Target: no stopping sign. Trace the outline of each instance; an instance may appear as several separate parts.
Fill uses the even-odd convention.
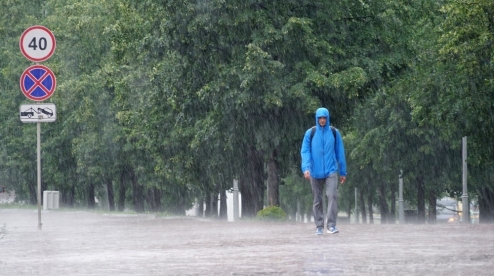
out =
[[[21,76],[20,81],[20,86],[21,90],[26,97],[31,100],[36,101],[42,101],[47,99],[52,95],[55,90],[56,86],[56,79],[54,74],[48,67],[40,65],[34,65],[29,67],[25,70]]]

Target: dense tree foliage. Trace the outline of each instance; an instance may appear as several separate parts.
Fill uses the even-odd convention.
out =
[[[35,125],[21,123],[16,113],[20,104],[28,102],[19,90],[19,76],[30,63],[20,53],[18,43],[21,32],[31,25],[43,25],[52,30],[58,40],[55,55],[45,63],[57,76],[57,89],[50,101],[57,105],[57,122],[42,124],[43,189],[60,190],[63,205],[97,207],[96,199],[104,200],[110,210],[163,211],[182,214],[196,199],[207,204],[206,214],[215,214],[217,198],[221,194],[221,217],[225,215],[225,194],[234,179],[239,179],[244,216],[253,216],[266,205],[281,206],[293,217],[296,211],[308,213],[311,205],[309,184],[300,177],[300,145],[304,131],[314,124],[313,112],[322,105],[331,110],[331,124],[341,129],[346,145],[349,181],[340,188],[342,210],[350,214],[353,207],[353,188],[359,188],[362,216],[369,214],[372,223],[372,207],[378,206],[382,222],[395,221],[398,175],[402,172],[405,179],[405,199],[418,210],[419,221],[433,220],[436,199],[445,196],[461,196],[461,137],[468,136],[469,195],[480,202],[482,221],[494,221],[494,149],[490,139],[494,134],[494,67],[494,4],[487,0],[397,1],[298,1],[102,0],[98,1],[54,0],[38,1],[34,4],[16,0],[0,2],[0,74],[1,140],[0,183],[16,193],[19,200],[36,203]]]

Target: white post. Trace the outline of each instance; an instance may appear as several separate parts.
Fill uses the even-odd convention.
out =
[[[53,208],[55,209],[59,209],[59,199],[60,201],[59,191],[55,191],[53,195]]]
[[[52,191],[44,191],[44,193],[46,192],[47,194],[47,201],[46,203],[47,209],[53,209],[53,193]]]
[[[43,191],[43,210],[47,210],[48,208],[48,191]]]
[[[58,209],[59,207],[59,191],[50,191],[46,190],[44,191],[43,192],[43,208],[44,210],[53,209]]]
[[[468,197],[467,180],[467,138],[466,136],[462,138],[462,169],[463,173],[462,178],[463,189],[462,200],[462,217],[463,223],[469,224],[469,201]]]
[[[400,224],[404,224],[405,223],[404,216],[404,212],[403,193],[403,172],[401,169],[399,177],[399,200],[398,198],[399,204],[399,222]]]
[[[38,229],[40,230],[42,229],[41,216],[41,140],[40,142],[41,138],[40,139],[41,133],[41,123],[37,121],[37,191],[38,211]]]
[[[238,184],[238,180],[234,180],[233,183],[233,221],[238,221],[239,219],[239,197]]]
[[[355,223],[357,224],[359,223],[359,219],[358,202],[358,188],[355,188]]]
[[[106,184],[101,185],[103,186],[104,191],[103,195],[102,204],[105,210],[109,211],[110,209],[109,200],[108,189],[108,185]]]

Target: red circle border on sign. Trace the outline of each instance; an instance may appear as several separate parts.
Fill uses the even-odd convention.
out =
[[[19,43],[20,49],[23,55],[28,59],[34,62],[40,62],[45,61],[50,58],[53,54],[55,50],[56,46],[56,42],[55,37],[51,31],[47,28],[43,26],[37,25],[36,26],[32,26],[25,30],[22,34]],[[23,42],[24,37],[26,36],[29,31],[33,30],[34,29],[41,29],[48,33],[51,38],[53,42],[53,46],[50,52],[45,57],[39,58],[34,58],[29,55],[25,50],[22,44]]]
[[[41,65],[33,65],[29,67],[22,73],[20,80],[20,86],[21,90],[26,97],[31,100],[36,101],[42,101],[47,99],[52,96],[56,88],[56,79],[54,74],[48,67]],[[39,69],[46,70],[46,73],[50,75],[52,77],[53,85],[51,89],[49,90],[45,96],[36,98],[36,97],[31,96],[25,88],[23,84],[24,77],[33,69]],[[38,80],[39,83],[43,80]],[[35,80],[32,81],[36,82]]]

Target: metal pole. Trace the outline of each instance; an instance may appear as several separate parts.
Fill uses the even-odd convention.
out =
[[[40,230],[42,229],[41,216],[41,123],[37,121],[37,192],[38,212],[38,229]]]
[[[233,185],[233,221],[238,221],[239,219],[239,197],[238,184],[238,180],[234,180]]]
[[[357,224],[359,223],[359,219],[358,202],[358,188],[355,188],[355,223]]]
[[[468,198],[467,181],[467,138],[466,136],[462,138],[462,163],[463,167],[462,169],[463,173],[462,180],[463,187],[462,202],[462,219],[464,223],[468,224],[469,222],[469,202]]]
[[[404,218],[404,212],[403,193],[403,172],[404,171],[400,170],[399,181],[399,221],[400,225],[405,223]]]

